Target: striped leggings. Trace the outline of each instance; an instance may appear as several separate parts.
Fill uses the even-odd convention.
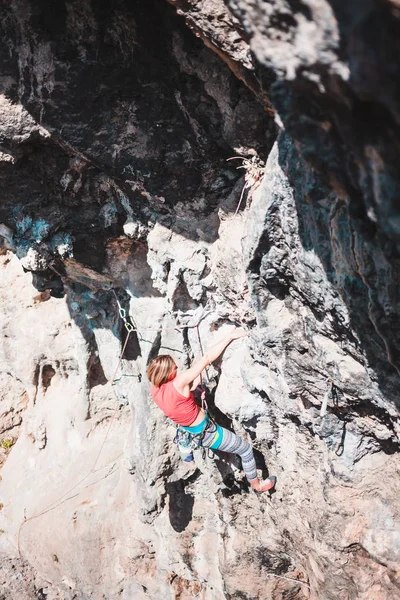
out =
[[[256,479],[257,475],[256,465],[252,448],[249,443],[234,433],[218,425],[214,426],[212,423],[206,431],[202,442],[202,446],[208,448],[236,454],[240,456],[244,472],[249,481]]]

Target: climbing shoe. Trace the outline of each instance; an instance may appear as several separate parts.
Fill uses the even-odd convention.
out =
[[[272,476],[267,479],[263,481],[260,481],[260,487],[258,490],[254,488],[251,489],[253,489],[255,493],[260,494],[270,490],[274,488],[276,484],[277,479],[276,476]]]

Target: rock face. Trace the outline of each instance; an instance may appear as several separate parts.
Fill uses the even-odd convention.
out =
[[[230,1],[145,2],[33,2],[17,0],[2,8],[0,167],[3,193],[0,207],[2,344],[0,350],[0,544],[2,599],[167,599],[390,600],[399,597],[399,368],[399,296],[398,129],[399,9],[397,1],[343,3],[322,0]],[[174,428],[151,402],[145,372],[149,357],[168,351],[184,368],[233,322],[246,326],[248,338],[234,342],[205,375],[208,403],[216,419],[253,442],[260,471],[278,474],[278,486],[270,498],[250,494],[237,458],[219,452],[213,459],[197,451],[195,464],[181,463],[173,443]],[[118,304],[128,317],[129,336],[119,315]]]

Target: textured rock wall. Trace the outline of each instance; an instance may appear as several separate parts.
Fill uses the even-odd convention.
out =
[[[0,209],[1,270],[0,435],[1,440],[0,541],[4,598],[110,598],[296,599],[391,600],[399,596],[399,333],[397,193],[398,180],[396,90],[398,9],[395,2],[362,2],[345,11],[340,3],[321,0],[253,2],[170,1],[176,9],[163,2],[33,2],[15,0],[2,8],[0,169],[4,189]],[[239,322],[249,330],[249,338],[233,343],[205,376],[211,410],[221,423],[253,441],[260,471],[278,474],[277,491],[269,498],[250,495],[239,464],[231,455],[196,456],[196,465],[181,464],[172,441],[174,429],[149,400],[145,369],[148,358],[160,351],[172,353],[184,368],[230,323]],[[126,337],[112,288],[135,324],[113,385],[111,381]]]

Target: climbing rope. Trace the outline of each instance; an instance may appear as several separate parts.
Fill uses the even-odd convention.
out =
[[[203,382],[203,378],[201,372],[200,374],[200,382],[201,396],[200,394],[201,400],[202,408],[204,411],[208,411],[208,405],[206,399],[206,389]]]
[[[204,411],[208,411],[208,405],[206,399],[206,389],[203,380],[202,372],[200,372],[200,380],[201,398],[202,408]],[[198,340],[200,350],[200,354],[202,355],[204,354],[204,350],[203,349],[200,335],[199,326],[197,325],[196,329]],[[209,380],[208,373],[207,374],[207,369],[206,367],[205,371],[207,375],[207,379]]]

